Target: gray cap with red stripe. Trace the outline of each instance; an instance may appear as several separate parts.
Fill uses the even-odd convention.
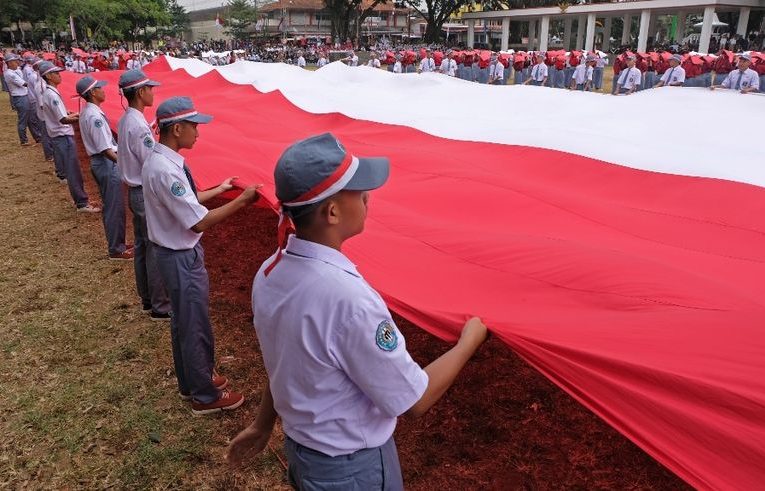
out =
[[[274,173],[276,195],[283,207],[299,207],[316,203],[342,190],[359,191],[373,190],[382,186],[389,176],[389,159],[382,157],[356,157],[346,150],[340,141],[329,132],[298,141],[286,149],[278,160]]]

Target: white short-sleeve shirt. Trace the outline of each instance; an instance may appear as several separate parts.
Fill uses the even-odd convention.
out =
[[[489,65],[489,78],[496,80],[504,78],[504,66],[499,62]]]
[[[402,73],[402,65],[400,61],[396,61],[394,64],[393,69],[393,73]]]
[[[739,69],[730,72],[724,80],[722,84],[723,87],[731,89],[740,90],[750,87],[754,87],[755,89],[759,89],[759,77],[756,71],[749,68],[742,73]]]
[[[685,80],[685,71],[683,67],[679,66],[668,68],[662,75],[660,80],[667,85],[674,83],[683,83]]]
[[[193,231],[192,227],[201,221],[209,211],[200,204],[184,171],[184,160],[182,156],[161,143],[157,143],[142,168],[143,192],[149,240],[160,246],[175,250],[186,250],[194,248],[203,235]]]
[[[303,56],[299,56],[297,60],[297,66],[303,68],[305,68],[306,64],[306,61],[304,57]]]
[[[13,70],[6,68],[3,74],[9,89],[11,96],[24,96],[28,95],[28,88],[25,86],[26,82],[23,76],[23,74],[20,68]]]
[[[142,112],[129,107],[118,122],[118,163],[123,182],[132,187],[142,186],[142,181],[141,173],[144,163],[153,150],[155,142],[151,129]]]
[[[456,76],[457,65],[455,59],[444,58],[441,63],[440,67],[440,71],[445,74],[452,77]]]
[[[626,68],[620,72],[617,83],[619,85],[624,89],[630,89],[641,84],[642,75],[639,69],[635,67],[630,68]]]
[[[33,88],[35,84],[39,83],[39,77],[36,71],[29,65],[27,65],[23,68],[22,73],[23,77],[27,84],[28,96],[31,104],[37,105],[38,101],[38,94]]]
[[[422,59],[420,63],[420,70],[422,73],[431,72],[435,71],[435,63],[434,59],[428,57],[423,59]]]
[[[393,434],[398,416],[410,409],[423,395],[428,385],[428,376],[408,354],[405,342],[380,295],[367,283],[347,257],[335,249],[291,236],[278,264],[266,275],[266,271],[274,260],[274,255],[262,265],[254,280],[252,296],[253,318],[277,413],[281,416],[285,433],[298,443],[331,456],[343,455],[384,444]]]
[[[100,107],[93,103],[88,102],[80,113],[79,124],[81,135],[86,151],[89,156],[100,154],[106,150],[111,149],[116,152],[117,147],[107,120]]]
[[[544,79],[548,77],[548,66],[544,63],[538,63],[533,66],[531,70],[531,79],[534,81],[540,82],[544,80]]]
[[[67,117],[67,111],[62,98],[57,90],[50,85],[46,85],[43,95],[43,109],[42,111],[48,133],[51,138],[62,136],[74,136],[74,128],[69,124],[61,123],[61,119]]]
[[[588,81],[592,81],[593,73],[593,68],[585,64],[581,64],[576,67],[572,76],[574,79],[576,84],[579,85],[585,84]]]

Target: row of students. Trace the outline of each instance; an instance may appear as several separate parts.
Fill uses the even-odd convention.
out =
[[[283,418],[291,483],[300,490],[332,485],[351,485],[359,488],[404,489],[393,433],[399,415],[422,416],[445,392],[487,336],[486,326],[476,317],[467,321],[457,345],[423,369],[413,361],[385,303],[342,252],[343,243],[363,230],[370,190],[381,187],[389,177],[388,159],[356,157],[332,134],[322,134],[296,142],[283,153],[275,168],[276,193],[285,219],[294,223],[295,236],[280,235],[280,249],[260,267],[253,284],[253,317],[268,376],[256,421],[233,440],[226,456],[233,465],[265,447],[277,417]],[[211,211],[202,203],[233,188],[233,176],[212,189],[199,191],[180,151],[192,148],[199,136],[198,125],[209,123],[213,117],[199,112],[188,97],[170,97],[156,109],[159,141],[155,141],[143,112],[153,105],[155,82],[138,69],[122,74],[118,86],[130,105],[118,123],[119,145],[115,142],[101,106],[106,99],[105,83],[87,75],[77,82],[76,91],[86,104],[80,113],[67,112],[58,89],[62,68],[43,61],[38,70],[46,84],[42,104],[57,156],[64,155],[67,166],[77,165],[72,126],[78,124],[104,204],[104,223],[109,245],[124,245],[124,184],[128,184],[138,249],[140,241],[151,260],[136,261],[136,285],[145,309],[154,308],[154,292],[161,307],[163,294],[169,300],[172,350],[180,398],[190,402],[193,413],[205,414],[238,408],[244,401],[243,394],[228,390],[229,380],[214,371],[214,339],[208,313],[209,284],[201,241],[202,233],[258,199],[260,185],[246,187],[238,197]]]

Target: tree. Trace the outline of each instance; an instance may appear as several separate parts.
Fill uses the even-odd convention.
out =
[[[358,29],[363,23],[366,18],[370,16],[378,5],[386,3],[387,0],[372,0],[366,7],[362,9],[362,4],[363,0],[325,0],[325,6],[330,13],[332,29],[332,35],[342,40],[355,37],[355,33],[351,32],[351,20],[354,20],[354,26]]]
[[[178,4],[176,0],[166,0],[166,9],[168,13],[170,21],[162,30],[164,34],[169,35],[176,38],[180,38],[185,32],[189,30],[190,24],[190,19],[188,14],[184,7]]]
[[[251,33],[250,27],[257,22],[257,9],[255,5],[248,0],[229,0],[226,6],[227,8],[226,29],[226,33],[235,39],[240,40],[248,39]]]

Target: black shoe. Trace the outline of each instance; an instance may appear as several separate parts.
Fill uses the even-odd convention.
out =
[[[170,312],[166,313],[160,313],[151,311],[150,315],[150,319],[153,321],[159,321],[157,322],[166,321],[170,321],[172,317],[172,315]]]
[[[142,306],[142,312],[147,313],[151,312],[152,310],[152,305],[149,303],[143,303]]]

